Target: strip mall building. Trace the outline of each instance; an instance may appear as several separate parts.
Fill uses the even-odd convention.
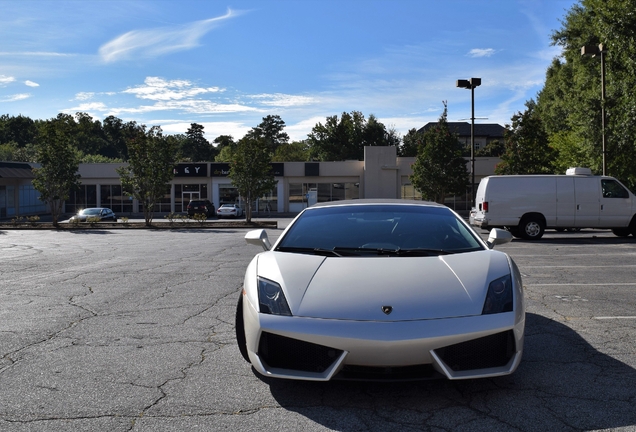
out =
[[[295,162],[271,163],[277,185],[270,193],[256,200],[255,215],[293,214],[316,202],[364,198],[421,199],[409,181],[415,157],[396,157],[396,147],[365,147],[364,161],[320,162]],[[218,208],[221,204],[228,203],[244,204],[228,175],[229,165],[224,162],[179,163],[174,169],[174,178],[166,187],[166,193],[153,210],[162,213],[183,213],[190,199],[208,199]],[[109,207],[119,215],[138,213],[142,210],[138,202],[124,195],[116,169],[125,164],[80,164],[79,169],[81,186],[65,203],[65,213],[74,213],[80,209],[88,207]],[[0,217],[6,218],[46,213],[46,206],[38,200],[39,193],[32,186],[33,175],[29,164],[0,162]],[[485,176],[492,175],[499,158],[475,158],[475,181],[476,185]],[[447,198],[446,204],[458,211],[468,210],[470,206],[470,184],[464,195]]]

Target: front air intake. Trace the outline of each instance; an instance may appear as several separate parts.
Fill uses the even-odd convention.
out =
[[[456,372],[471,370],[501,367],[505,366],[510,360],[515,352],[515,342],[513,330],[510,330],[505,332],[499,333],[476,339],[437,349],[435,352],[449,368]]]
[[[272,368],[276,368],[294,370],[309,372],[321,373],[328,369],[342,354],[342,350],[339,350],[324,346],[265,332],[262,332],[259,343],[258,354],[262,361]]]

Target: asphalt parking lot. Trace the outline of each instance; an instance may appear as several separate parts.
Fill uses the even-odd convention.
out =
[[[0,431],[185,431],[196,430],[417,431],[547,431],[636,430],[636,238],[617,238],[608,231],[584,230],[575,234],[549,231],[540,242],[517,241],[498,247],[511,255],[523,273],[527,305],[525,356],[515,375],[487,380],[392,383],[346,382],[314,383],[272,380],[259,377],[240,356],[234,340],[234,312],[246,265],[260,249],[244,243],[245,229],[206,229],[178,230],[0,231]],[[267,231],[275,239],[281,228]]]

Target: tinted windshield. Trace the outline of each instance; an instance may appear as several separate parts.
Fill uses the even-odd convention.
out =
[[[277,246],[276,250],[298,251],[315,249],[344,252],[351,250],[379,250],[390,251],[437,250],[453,253],[473,251],[484,249],[473,233],[448,208],[399,205],[356,205],[344,207],[330,207],[310,209],[304,212],[290,228]]]
[[[96,215],[100,214],[101,209],[96,208],[92,208],[90,209],[86,209],[81,211],[81,214],[86,215]]]

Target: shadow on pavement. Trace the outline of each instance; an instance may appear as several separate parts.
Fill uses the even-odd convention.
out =
[[[340,381],[321,383],[260,378],[270,386],[271,394],[283,408],[300,414],[330,429],[343,431],[358,430],[468,430],[473,431],[492,430],[552,431],[611,429],[636,426],[636,412],[633,403],[636,398],[636,370],[629,366],[597,350],[570,328],[560,323],[536,314],[527,314],[524,358],[518,370],[511,376],[483,380],[451,381],[442,380],[405,383],[347,382]]]

